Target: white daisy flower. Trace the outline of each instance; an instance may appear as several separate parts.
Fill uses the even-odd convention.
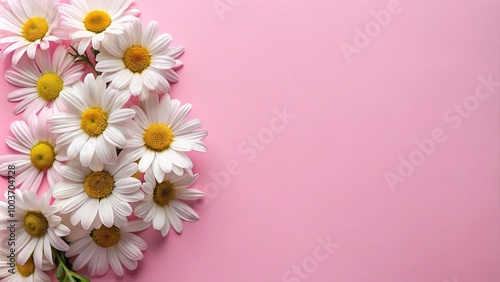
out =
[[[29,58],[34,59],[38,47],[43,50],[47,50],[52,42],[60,43],[61,41],[59,37],[54,34],[59,21],[59,16],[57,6],[59,0],[39,0],[35,1],[29,0],[5,0],[4,6],[0,12],[0,44],[4,45],[1,53],[4,55],[14,52],[12,59],[13,64],[16,64],[25,52]]]
[[[181,106],[179,101],[175,99],[171,100],[169,95],[165,94],[159,102],[158,95],[152,94],[149,98],[144,101],[140,102],[141,107],[131,106],[136,112],[135,119],[136,123],[132,124],[131,136],[122,152],[130,162],[139,159],[139,171],[144,172],[149,169],[152,169],[154,176],[158,182],[162,182],[166,173],[173,172],[180,176],[184,173],[183,169],[191,170],[193,165],[190,159],[184,152],[192,150],[206,152],[206,146],[201,140],[208,135],[206,130],[195,130],[201,126],[201,122],[198,118],[187,122],[184,121],[191,109],[191,104],[185,104]]]
[[[158,22],[151,21],[144,32],[140,20],[136,19],[126,27],[122,36],[113,37],[103,42],[103,48],[96,58],[96,70],[102,72],[103,79],[107,82],[110,82],[112,87],[119,89],[128,88],[133,96],[138,96],[142,100],[146,99],[151,91],[159,91],[163,93],[167,92],[170,88],[168,80],[175,82],[178,80],[178,75],[171,69],[182,64],[181,62],[174,60],[183,52],[184,48],[182,47],[169,48],[172,38],[169,34],[158,34]]]
[[[37,114],[40,110],[50,104],[54,112],[58,112],[62,110],[62,102],[58,98],[60,93],[67,90],[70,86],[80,80],[84,73],[82,64],[77,65],[73,63],[73,58],[68,55],[68,51],[63,45],[59,45],[56,49],[51,59],[48,51],[38,51],[34,60],[24,57],[17,65],[13,65],[14,71],[7,71],[5,78],[9,83],[22,88],[12,92],[7,96],[9,101],[21,101],[14,109],[14,114],[18,114],[24,111],[23,117],[26,119],[33,115]]]
[[[68,145],[67,154],[70,159],[79,156],[81,163],[85,167],[89,166],[94,170],[102,170],[103,164],[114,164],[117,160],[117,154],[116,147],[123,148],[127,142],[124,133],[128,132],[127,123],[136,113],[131,109],[121,109],[129,97],[111,88],[106,89],[106,84],[100,77],[94,78],[92,74],[87,74],[84,83],[77,83],[69,90],[61,93],[60,97],[68,110],[64,113],[56,113],[48,119],[52,126],[51,131],[60,135],[56,140],[58,144]]]
[[[198,214],[182,200],[194,200],[202,198],[204,194],[200,191],[189,187],[198,180],[198,174],[194,175],[186,173],[181,176],[171,173],[165,175],[163,182],[157,182],[151,170],[145,173],[145,182],[142,187],[145,194],[144,200],[135,208],[134,213],[137,217],[142,218],[144,221],[153,223],[153,228],[161,231],[162,237],[168,234],[171,224],[177,233],[181,233],[183,228],[181,220],[190,221],[197,221],[199,218]]]
[[[55,267],[52,265],[45,259],[43,261],[42,267],[35,267],[33,258],[31,256],[22,266],[17,262],[17,258],[10,258],[10,253],[3,249],[5,248],[0,248],[0,275],[1,281],[6,282],[51,282],[52,280],[49,275],[44,272]]]
[[[0,156],[0,175],[5,176],[9,174],[8,165],[14,165],[16,173],[16,185],[23,190],[32,190],[36,191],[39,187],[45,173],[50,187],[62,179],[58,172],[63,162],[67,160],[65,153],[66,149],[56,142],[56,138],[50,131],[47,121],[47,111],[38,116],[32,116],[27,123],[24,121],[14,121],[11,125],[11,130],[14,137],[7,136],[6,142],[9,147],[19,152],[19,154],[12,154]]]
[[[137,164],[133,162],[128,163],[120,161],[114,165],[104,165],[103,170],[98,170],[94,171],[81,165],[65,166],[61,168],[61,174],[66,179],[53,186],[53,196],[55,200],[54,204],[60,206],[62,214],[71,213],[71,222],[74,226],[80,223],[84,229],[97,228],[103,224],[107,227],[116,226],[120,227],[126,225],[127,221],[126,217],[132,214],[132,208],[129,203],[140,201],[144,198],[144,193],[140,190],[141,182],[136,178],[132,177],[137,171]]]
[[[110,267],[117,275],[122,276],[124,272],[122,265],[131,270],[136,269],[138,265],[137,261],[143,259],[143,253],[147,248],[146,242],[138,236],[132,233],[141,231],[149,227],[150,225],[140,220],[133,220],[124,226],[119,228],[115,226],[108,227],[104,226],[90,230],[85,230],[75,227],[70,236],[67,237],[70,242],[70,249],[65,253],[69,257],[78,255],[73,264],[74,270],[78,270],[87,265],[91,276],[100,275],[104,275]]]
[[[123,0],[119,1],[113,0],[101,0],[97,1],[93,0],[69,0],[70,4],[60,4],[60,8],[64,22],[70,30],[69,38],[78,42],[78,53],[83,54],[91,43],[94,49],[99,50],[101,42],[105,39],[107,35],[114,34],[118,35],[123,33],[124,24],[136,19],[140,12],[133,4],[134,0]]]
[[[70,229],[61,223],[61,218],[55,214],[59,212],[59,207],[49,204],[51,197],[50,191],[46,192],[39,201],[37,195],[32,191],[21,192],[20,190],[15,190],[15,199],[16,203],[15,211],[10,218],[16,221],[16,249],[19,250],[17,260],[20,265],[24,265],[32,256],[33,258],[35,267],[40,268],[43,266],[43,258],[47,259],[53,265],[52,251],[51,246],[61,251],[66,251],[70,248],[61,237],[66,236],[70,233]],[[5,202],[0,202],[0,208],[3,214],[9,215],[8,206]],[[9,221],[2,221],[2,224],[9,226]],[[5,197],[8,199],[7,192]]]

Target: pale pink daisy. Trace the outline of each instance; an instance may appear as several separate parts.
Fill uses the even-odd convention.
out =
[[[10,250],[7,250],[7,245],[4,246],[0,246],[0,277],[2,282],[52,282],[51,277],[44,272],[53,269],[55,265],[51,265],[49,261],[44,258],[42,265],[42,267],[36,267],[33,259],[31,256],[24,264],[19,264],[17,261],[17,255],[13,262],[9,257],[11,255]],[[11,267],[12,262],[14,265],[14,268]]]
[[[49,185],[53,185],[62,179],[59,173],[59,169],[67,159],[66,154],[66,149],[56,142],[56,137],[50,132],[50,128],[47,123],[47,113],[44,113],[39,116],[32,116],[27,122],[23,121],[14,121],[11,125],[11,130],[14,137],[7,136],[6,142],[9,147],[19,152],[19,154],[0,155],[0,175],[5,176],[9,175],[9,166],[15,166],[16,180],[16,184],[20,189],[27,190],[37,190],[39,187],[44,175],[46,174]]]
[[[57,7],[59,0],[6,0],[0,12],[0,42],[3,46],[1,54],[4,55],[14,52],[12,59],[13,64],[16,64],[25,52],[29,58],[34,59],[37,49],[47,50],[50,46],[50,42],[60,43],[61,39],[56,35],[56,29],[59,22],[59,15]]]
[[[21,101],[14,109],[14,114],[18,114],[24,111],[23,117],[27,119],[31,116],[36,114],[41,110],[50,106],[53,112],[58,112],[63,109],[62,102],[59,98],[60,93],[69,90],[67,89],[80,80],[84,73],[82,64],[74,64],[72,57],[68,55],[68,51],[63,45],[59,45],[55,50],[51,59],[48,51],[38,51],[34,61],[24,56],[17,65],[13,65],[14,71],[7,70],[5,78],[8,82],[22,88],[12,92],[7,96],[9,101]]]
[[[10,215],[10,219],[15,220],[16,224],[16,239],[17,261],[20,265],[24,265],[33,256],[34,265],[38,268],[42,268],[44,258],[53,264],[52,247],[61,251],[67,251],[70,246],[61,238],[70,234],[70,229],[61,223],[61,219],[57,214],[59,211],[59,207],[54,205],[50,205],[51,194],[49,190],[39,200],[33,191],[25,191],[15,190],[15,212],[9,212],[8,204],[4,202],[0,202],[0,209],[3,215]],[[8,227],[10,223],[5,220],[0,220],[3,229]],[[6,200],[8,200],[12,193],[6,193]]]

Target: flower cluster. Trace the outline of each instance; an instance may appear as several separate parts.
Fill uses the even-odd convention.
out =
[[[3,239],[0,248],[0,277],[7,281],[52,281],[44,271],[57,267],[56,276],[60,281],[90,281],[76,272],[87,265],[90,276],[103,275],[111,268],[117,275],[124,275],[124,268],[134,270],[148,246],[137,233],[151,227],[166,236],[172,226],[177,233],[183,232],[182,221],[197,221],[199,216],[184,200],[196,200],[203,197],[203,193],[191,187],[199,176],[192,172],[193,164],[186,152],[207,150],[202,140],[207,136],[198,119],[186,120],[192,106],[169,97],[170,84],[179,81],[175,70],[183,64],[178,59],[185,48],[171,46],[172,36],[159,33],[158,22],[151,21],[144,29],[134,0],[70,0],[67,5],[56,0],[0,0],[0,44],[2,57],[11,56],[12,67],[4,78],[18,89],[6,95],[8,100],[17,103],[12,111],[23,116],[10,125],[12,135],[6,138],[7,145],[17,153],[0,156],[0,175],[7,177],[11,188],[5,194],[5,202],[0,202],[0,234]],[[36,195],[45,178],[50,189]]]

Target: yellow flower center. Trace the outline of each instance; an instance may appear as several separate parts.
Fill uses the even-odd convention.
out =
[[[138,171],[131,176],[133,177],[140,180],[142,175],[140,171]]]
[[[115,245],[119,242],[120,238],[120,229],[114,226],[110,227],[101,226],[99,229],[93,229],[90,235],[95,244],[101,247],[106,248],[111,247]]]
[[[145,131],[143,137],[145,143],[148,148],[155,151],[163,151],[169,148],[169,146],[173,140],[174,136],[172,130],[167,126],[163,124],[159,123],[154,123],[149,126]]]
[[[135,73],[140,73],[150,66],[151,61],[151,57],[148,50],[146,48],[139,46],[133,46],[126,50],[123,60],[126,67],[130,70]]]
[[[48,222],[46,218],[41,212],[37,211],[28,211],[25,216],[24,221],[25,230],[32,236],[35,237],[39,237],[45,234],[46,233],[49,226]]]
[[[84,21],[85,28],[89,31],[96,33],[100,33],[107,29],[110,26],[111,22],[111,18],[107,12],[100,10],[95,10],[88,13],[85,18]]]
[[[164,206],[168,204],[175,196],[175,188],[174,190],[173,185],[170,181],[166,180],[158,184],[157,182],[157,184],[154,190],[153,195],[153,201],[160,206]]]
[[[44,18],[36,17],[35,17],[28,19],[24,24],[21,32],[22,32],[23,37],[28,41],[33,42],[37,40],[41,39],[45,36],[49,29],[49,26],[47,22]]]
[[[63,87],[63,81],[57,74],[51,73],[44,74],[38,79],[36,88],[40,97],[47,101],[52,101],[56,99],[59,95]]]
[[[104,198],[111,194],[113,190],[114,186],[114,178],[109,173],[102,171],[97,172],[90,172],[86,177],[84,181],[84,189],[88,195],[90,197],[98,199]]]
[[[30,276],[34,273],[35,269],[34,261],[32,257],[30,257],[26,262],[24,265],[20,265],[17,263],[16,262],[16,267],[21,276],[25,277],[29,277]]]
[[[139,170],[133,174],[132,177],[133,177],[140,180],[142,175],[142,174]],[[139,159],[134,162],[138,164],[140,160],[140,159]]]
[[[104,132],[108,125],[107,121],[108,119],[106,112],[99,108],[94,107],[88,109],[82,114],[81,119],[81,127],[89,136],[94,137],[98,136]]]
[[[53,164],[55,160],[56,154],[53,147],[49,143],[45,142],[41,142],[32,147],[30,154],[30,159],[33,166],[40,170],[44,170],[50,168]]]

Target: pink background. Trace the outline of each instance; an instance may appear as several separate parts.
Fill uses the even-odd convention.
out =
[[[179,72],[181,81],[172,87],[171,96],[194,105],[192,116],[201,118],[210,135],[206,138],[208,153],[191,153],[200,179],[195,186],[207,193],[207,198],[195,206],[202,219],[196,223],[185,223],[182,235],[171,232],[166,239],[152,229],[142,233],[150,246],[137,270],[120,278],[110,273],[91,281],[242,281],[443,282],[500,282],[499,211],[500,163],[500,87],[483,101],[473,98],[480,76],[500,81],[500,3],[496,0],[442,0],[400,1],[399,10],[379,32],[373,28],[370,42],[347,60],[340,47],[343,42],[355,46],[355,27],[374,26],[371,12],[386,9],[391,0],[283,0],[271,1],[249,0],[218,0],[219,5],[232,8],[223,13],[214,9],[214,1],[184,0],[137,0],[144,22],[155,19],[160,22],[160,30],[174,35],[174,43],[186,46],[186,52],[181,58],[186,64]],[[391,188],[385,177],[388,172],[397,173],[400,155],[407,161],[411,155],[418,164],[412,174]],[[431,139],[435,130],[442,132],[446,138],[428,155],[419,152],[415,140]],[[0,128],[2,139],[10,133],[8,124],[21,116],[11,115],[14,105],[4,98]],[[314,256],[320,241],[329,239],[340,245],[330,254],[321,250],[321,260]],[[295,117],[285,126],[276,121],[274,110],[284,109]],[[454,107],[465,103],[470,110],[463,119],[453,112]],[[248,139],[256,136],[266,143],[255,150],[248,144]],[[4,97],[15,88],[1,80]],[[9,64],[4,60],[1,71],[2,77]],[[2,142],[0,153],[8,153],[7,147]]]

